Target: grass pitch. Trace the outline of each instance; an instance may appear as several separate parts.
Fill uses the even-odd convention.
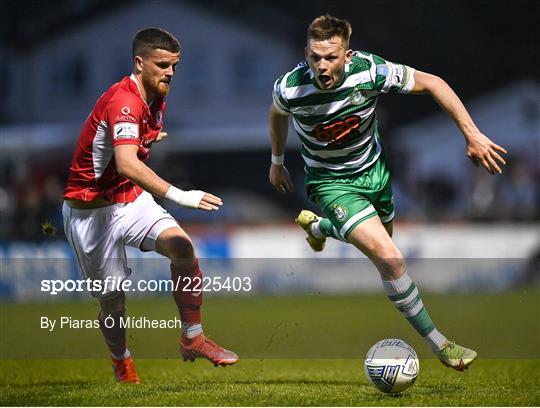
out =
[[[519,406],[536,405],[540,402],[538,378],[540,367],[539,361],[493,360],[478,361],[467,373],[452,372],[433,359],[421,361],[421,374],[413,388],[397,396],[383,394],[374,389],[362,375],[361,360],[243,360],[235,367],[215,368],[202,361],[190,364],[171,360],[142,360],[136,362],[144,384],[137,386],[120,386],[112,383],[112,373],[105,360],[41,360],[3,364],[2,372],[1,405],[45,405],[68,406],[88,405],[107,406],[153,406],[157,405],[218,406],[416,406],[434,405],[441,406]]]
[[[538,291],[526,292],[522,291],[495,295],[450,295],[423,296],[429,311],[441,330],[461,343],[479,350],[480,359],[466,372],[459,373],[445,367],[433,358],[421,340],[381,294],[337,297],[326,296],[207,298],[204,309],[206,331],[219,342],[238,352],[243,359],[234,367],[216,368],[204,360],[186,364],[178,358],[176,329],[133,329],[128,332],[130,347],[143,383],[139,386],[120,386],[113,383],[112,372],[99,330],[81,329],[66,329],[50,332],[39,328],[39,316],[46,315],[52,318],[64,315],[91,319],[95,318],[96,306],[82,302],[16,305],[1,304],[1,332],[0,405],[87,405],[290,406],[411,406],[426,405],[449,406],[531,406],[540,405],[540,297]],[[420,376],[413,388],[397,396],[382,394],[369,384],[363,373],[362,360],[368,348],[376,341],[385,337],[400,337],[415,347],[421,358]],[[128,300],[129,314],[167,319],[175,311],[172,300],[165,298]]]

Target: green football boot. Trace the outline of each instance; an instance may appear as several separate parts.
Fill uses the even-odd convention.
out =
[[[450,367],[458,371],[462,371],[468,368],[477,357],[477,352],[471,349],[466,348],[462,346],[458,345],[454,342],[448,342],[438,351],[437,355],[440,360],[445,366]]]
[[[312,212],[308,210],[302,210],[299,214],[295,221],[299,226],[305,230],[308,235],[306,239],[311,248],[315,251],[319,252],[323,250],[326,242],[326,237],[319,238],[314,235],[311,230],[311,225],[322,218]]]

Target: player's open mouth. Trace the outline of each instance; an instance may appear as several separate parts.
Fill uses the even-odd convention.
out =
[[[329,85],[331,81],[331,77],[327,75],[319,75],[318,77],[320,84],[324,86]]]

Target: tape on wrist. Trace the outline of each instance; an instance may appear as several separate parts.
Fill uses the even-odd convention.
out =
[[[271,158],[271,162],[272,164],[280,166],[284,164],[284,154],[280,155],[276,155],[272,154]]]
[[[197,190],[184,191],[176,187],[171,185],[165,195],[165,198],[174,202],[178,205],[183,207],[192,208],[198,208],[199,205],[205,193],[203,191]]]

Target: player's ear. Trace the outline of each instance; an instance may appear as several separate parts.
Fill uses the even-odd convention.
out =
[[[135,56],[134,61],[134,65],[137,72],[142,72],[143,61],[142,57],[138,56]]]
[[[348,49],[346,52],[345,57],[345,61],[346,63],[350,62],[353,56],[353,51],[352,49]]]

